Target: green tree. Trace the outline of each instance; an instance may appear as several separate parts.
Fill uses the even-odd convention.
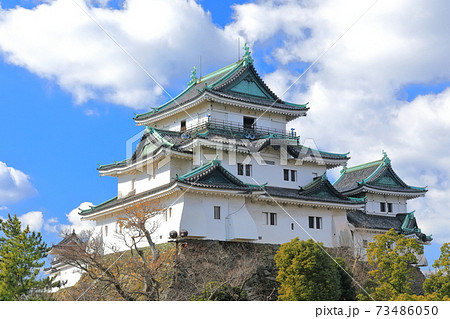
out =
[[[412,295],[411,284],[413,277],[412,270],[418,261],[417,256],[423,254],[423,247],[416,239],[408,238],[392,229],[384,234],[374,236],[374,241],[369,244],[367,250],[367,259],[370,265],[376,268],[369,272],[371,279],[366,288],[370,293],[373,299],[378,300],[396,300],[399,295]],[[367,296],[360,295],[361,299],[365,299]]]
[[[28,225],[23,231],[21,228],[21,223],[15,214],[12,218],[9,214],[7,220],[0,220],[0,300],[19,300],[40,299],[47,288],[58,285],[49,278],[38,278],[39,272],[45,262],[43,259],[47,256],[48,250],[47,246],[42,240],[40,233],[30,232]]]
[[[277,266],[279,270],[277,280],[280,284],[278,300],[303,300],[308,301],[331,300],[340,300],[342,296],[341,275],[336,264],[325,251],[321,243],[317,243],[310,239],[306,241],[300,241],[297,237],[291,241],[281,245],[274,258]]]
[[[344,301],[351,301],[356,300],[356,291],[355,287],[353,283],[353,276],[350,270],[346,267],[344,259],[340,257],[337,257],[334,264],[337,268],[338,271],[341,290],[341,295],[339,300]]]
[[[435,297],[437,300],[450,299],[450,243],[445,243],[441,248],[441,254],[438,260],[434,261],[433,267],[437,270],[428,277],[425,281],[423,286],[425,293],[431,297]]]

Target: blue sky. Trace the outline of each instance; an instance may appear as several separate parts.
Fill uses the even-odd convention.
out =
[[[116,1],[47,1],[25,0],[21,1],[1,1],[0,30],[0,217],[12,213],[21,216],[42,233],[49,244],[59,241],[58,230],[64,225],[75,226],[66,216],[84,202],[98,204],[116,195],[116,179],[109,177],[99,177],[95,167],[126,158],[125,141],[142,130],[134,125],[133,116],[160,104],[184,89],[193,66],[198,66],[201,56],[203,74],[236,61],[238,56],[237,39],[250,45],[257,69],[272,89],[284,99],[296,103],[311,102],[308,117],[292,123],[303,138],[312,138],[319,149],[344,153],[350,151],[352,165],[379,159],[383,150],[387,151],[397,172],[408,184],[429,187],[427,197],[409,202],[410,211],[415,209],[421,228],[436,239],[425,250],[430,262],[438,257],[440,244],[450,241],[447,230],[450,225],[448,194],[450,190],[450,154],[448,150],[450,126],[450,77],[448,33],[450,23],[445,13],[450,7],[444,0],[411,7],[407,1],[385,2],[347,0],[331,1],[209,1],[146,1],[138,0]],[[299,80],[300,75],[312,62],[314,66]],[[335,170],[330,177],[338,176]]]

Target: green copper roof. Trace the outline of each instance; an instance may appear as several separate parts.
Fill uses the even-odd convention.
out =
[[[117,200],[117,196],[115,197],[97,205],[90,206],[90,208],[85,210],[79,209],[79,214],[81,215],[85,215],[91,212],[116,200]]]
[[[411,196],[416,197],[427,191],[425,187],[413,187],[406,184],[394,171],[391,165],[391,161],[385,152],[383,152],[383,158],[380,160],[367,163],[348,168],[344,167],[341,171],[341,175],[333,185],[341,192],[353,192],[351,193],[347,193],[349,196],[364,186],[369,187],[374,190],[398,192],[406,194],[411,197]]]
[[[417,222],[415,217],[414,216],[414,210],[406,215],[401,226],[401,232],[407,235],[412,234],[416,234],[424,241],[429,241],[433,240],[431,235],[426,235],[422,233],[420,228],[418,228]]]
[[[228,189],[249,192],[261,189],[266,185],[256,185],[244,183],[224,168],[222,166],[220,161],[217,156],[215,159],[181,176],[175,177],[178,181],[190,184],[194,186],[201,187],[223,189]]]
[[[286,103],[276,96],[264,82],[258,74],[253,65],[253,61],[247,46],[245,46],[246,53],[242,59],[218,70],[199,78],[198,79],[195,66],[190,76],[191,80],[188,83],[188,87],[179,95],[160,106],[155,108],[148,112],[136,115],[135,118],[139,124],[144,124],[146,120],[169,111],[174,110],[183,105],[199,99],[205,94],[209,94],[211,98],[226,99],[254,104],[258,105],[272,112],[279,112],[281,109],[289,113],[290,119],[304,115],[308,109],[307,104],[302,104]]]
[[[212,167],[221,163],[221,161],[217,159],[217,156],[216,159],[212,160],[201,166],[181,176],[177,176],[177,179],[181,181],[183,181],[195,175]]]

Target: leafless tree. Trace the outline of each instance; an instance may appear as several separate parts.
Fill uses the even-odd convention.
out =
[[[86,233],[79,240],[64,247],[54,247],[54,253],[61,262],[75,267],[83,271],[85,275],[91,279],[91,284],[78,299],[86,295],[88,290],[96,291],[90,295],[99,300],[98,295],[111,294],[111,300],[160,300],[161,291],[167,284],[162,285],[161,282],[167,282],[167,268],[174,251],[168,251],[160,253],[151,236],[158,228],[157,215],[165,210],[160,205],[153,202],[134,204],[126,208],[123,215],[116,221],[121,230],[118,234],[130,250],[121,251],[116,247],[112,245],[107,246],[100,234]],[[149,250],[139,245],[146,239]]]

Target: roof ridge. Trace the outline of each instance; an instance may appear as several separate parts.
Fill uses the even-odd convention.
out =
[[[356,171],[362,169],[363,169],[377,165],[379,165],[383,163],[383,159],[374,161],[366,163],[365,163],[350,167],[344,167],[342,173],[346,173]]]
[[[243,63],[243,59],[226,66],[221,68],[206,75],[199,78],[196,83],[200,83],[210,78],[226,71],[232,70],[237,66],[242,63]]]

